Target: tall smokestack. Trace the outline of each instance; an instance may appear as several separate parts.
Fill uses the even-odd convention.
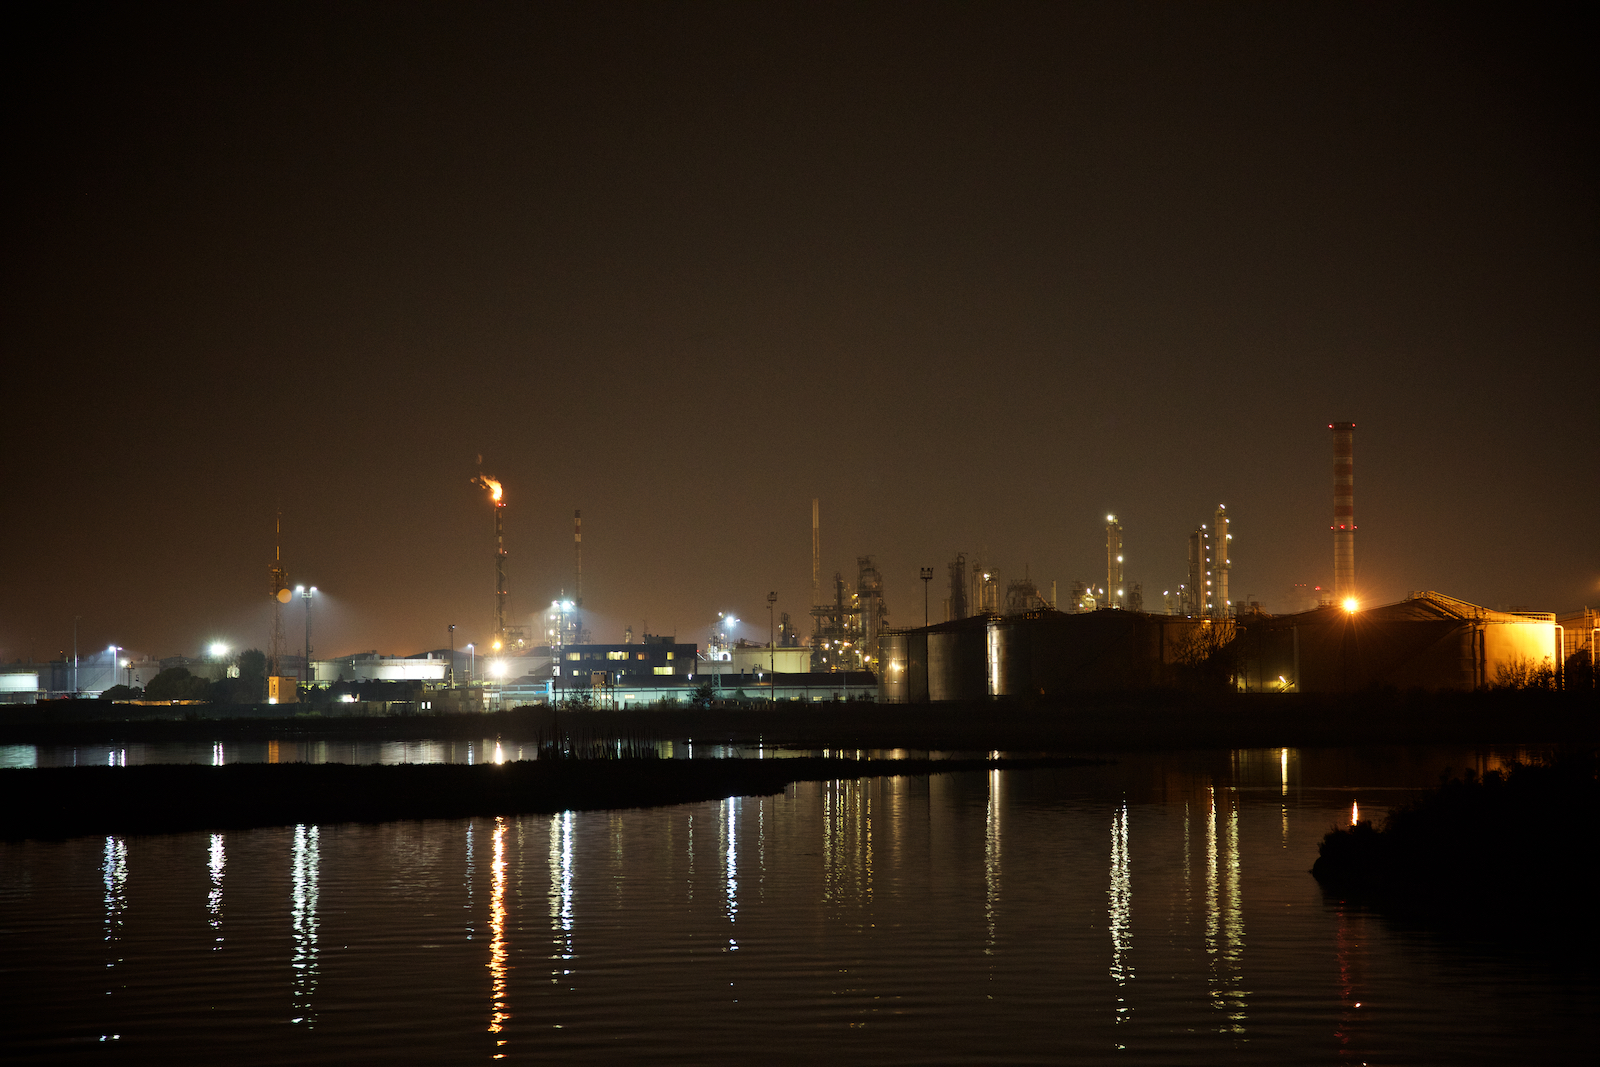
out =
[[[1356,597],[1354,550],[1354,534],[1356,529],[1353,504],[1353,439],[1354,423],[1333,423],[1328,425],[1334,435],[1333,482],[1334,585],[1334,599],[1341,604]]]
[[[820,565],[820,539],[819,516],[819,498],[813,498],[812,505],[812,602],[813,607],[820,605],[819,569]]]
[[[574,515],[575,574],[575,590],[574,603],[576,607],[581,608],[583,603],[581,590],[582,564],[581,510],[575,510]]]

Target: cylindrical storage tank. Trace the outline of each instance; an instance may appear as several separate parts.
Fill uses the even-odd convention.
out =
[[[899,631],[886,631],[880,634],[878,685],[878,701],[885,703],[909,703],[909,643],[907,634]]]
[[[988,637],[988,665],[991,696],[1012,697],[1029,695],[1033,692],[1031,636],[1025,619],[1011,618],[990,620]]]
[[[976,701],[985,699],[988,693],[986,644],[987,628],[982,619],[962,620],[963,626],[932,630],[928,634],[928,691],[930,701]]]

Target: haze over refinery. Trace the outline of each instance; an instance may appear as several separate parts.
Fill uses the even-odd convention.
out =
[[[1226,503],[1232,598],[1290,611],[1290,587],[1334,583],[1329,424],[1355,424],[1355,592],[1369,604],[1432,588],[1480,605],[1559,612],[1599,602],[1597,166],[1588,23],[1458,6],[1004,5],[341,5],[327,8],[64,6],[31,12],[12,28],[6,62],[14,147],[4,287],[7,488],[0,658],[46,660],[79,645],[196,654],[214,640],[265,646],[277,516],[287,585],[317,586],[317,652],[413,651],[490,640],[501,560],[510,626],[575,589],[573,512],[582,511],[584,626],[607,642],[629,628],[698,641],[725,611],[766,641],[768,593],[810,633],[812,499],[819,500],[822,580],[874,556],[892,627],[922,624],[922,566],[940,575],[957,552],[1045,589],[1106,579],[1110,515],[1116,517],[1123,573],[1151,609],[1185,580],[1189,535]]]

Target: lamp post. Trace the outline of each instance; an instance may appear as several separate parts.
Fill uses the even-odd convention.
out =
[[[775,669],[775,603],[777,599],[777,593],[773,591],[768,594],[766,599],[769,607],[769,652],[770,660],[769,664],[772,681],[771,700],[775,703],[776,674]]]
[[[475,678],[475,643],[468,643],[466,647],[469,653],[469,687],[474,684]]]
[[[449,673],[447,680],[447,688],[454,688],[455,655],[454,634],[456,627],[454,623],[448,625],[450,646]]]
[[[305,607],[305,661],[302,680],[304,684],[310,685],[314,679],[311,668],[310,644],[311,628],[311,601],[317,590],[315,586],[297,586],[296,591],[303,599]]]
[[[926,629],[928,625],[928,596],[929,584],[933,576],[933,568],[929,567],[922,567],[920,570],[920,577],[924,584],[925,590],[925,613],[924,628]]]
[[[115,672],[117,665],[117,654],[122,650],[121,646],[113,645],[109,646],[108,650],[110,657],[110,670],[108,673],[108,678],[107,689],[115,685]]]
[[[74,616],[73,623],[73,644],[74,648],[72,686],[74,697],[78,692],[78,626],[81,616]]]

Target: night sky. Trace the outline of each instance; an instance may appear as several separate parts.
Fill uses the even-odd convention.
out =
[[[513,622],[572,588],[571,512],[584,511],[584,597],[594,638],[619,641],[624,625],[703,643],[718,610],[751,620],[741,635],[766,640],[766,592],[802,620],[810,600],[810,500],[820,497],[824,578],[873,553],[885,577],[891,625],[921,625],[919,567],[975,554],[1007,578],[1104,580],[1104,516],[1124,524],[1128,573],[1152,604],[1184,578],[1186,534],[1225,501],[1234,520],[1233,593],[1283,610],[1290,583],[1331,581],[1331,420],[1354,420],[1358,582],[1369,604],[1430,588],[1482,604],[1562,611],[1600,603],[1600,384],[1593,25],[1555,9],[1377,4],[985,4],[54,5],[8,20],[3,348],[5,491],[0,657],[45,659],[79,646],[196,655],[211,639],[264,648],[276,509],[290,582],[317,584],[316,652],[410,652],[488,638],[493,614],[492,516],[474,462],[504,482]],[[291,646],[303,640],[300,603],[285,611]]]

